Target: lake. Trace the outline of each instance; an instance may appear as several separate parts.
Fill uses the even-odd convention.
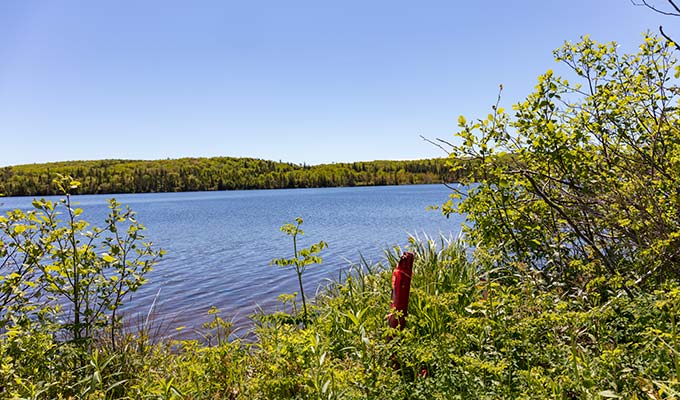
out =
[[[323,264],[309,266],[303,278],[306,293],[311,298],[318,287],[348,268],[351,262],[358,262],[361,255],[373,262],[381,261],[385,249],[392,245],[406,245],[409,234],[457,236],[463,219],[457,215],[447,219],[438,211],[427,211],[426,206],[443,204],[451,190],[442,185],[401,186],[268,190],[72,196],[72,200],[84,210],[82,218],[97,226],[102,226],[107,210],[106,199],[113,197],[137,212],[137,219],[147,227],[146,235],[155,245],[167,251],[166,255],[148,276],[149,282],[143,286],[125,303],[125,313],[130,316],[146,314],[156,298],[155,314],[161,319],[169,334],[175,327],[188,326],[181,336],[191,337],[199,325],[208,319],[207,312],[211,306],[219,307],[224,318],[243,331],[249,326],[248,316],[261,307],[268,312],[276,308],[278,294],[299,291],[295,271],[269,265],[274,257],[292,257],[292,240],[278,229],[282,224],[294,222],[297,216],[304,218],[303,230],[306,234],[299,239],[299,247],[323,240],[330,246],[322,252]],[[9,209],[30,208],[31,198],[10,198],[0,198],[0,212],[4,214]]]

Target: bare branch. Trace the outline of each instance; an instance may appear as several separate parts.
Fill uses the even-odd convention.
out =
[[[422,135],[419,136],[425,141],[439,148],[443,151],[448,155],[450,154],[450,151],[448,150],[439,143],[436,142],[442,142],[448,145],[450,145],[449,143],[441,139],[435,139],[438,141],[434,141],[430,139],[429,139]]]
[[[667,0],[676,11],[680,14],[680,7],[678,7],[673,0]]]
[[[658,13],[663,15],[674,16],[680,16],[680,7],[677,6],[673,0],[666,0],[676,12],[671,12],[660,9],[651,4],[646,0],[641,0],[641,2],[636,2],[635,0],[631,0],[631,3],[636,6],[643,6],[648,8]]]
[[[659,26],[659,30],[662,36],[672,44],[676,47],[677,50],[680,50],[680,45],[664,32],[662,26]]]

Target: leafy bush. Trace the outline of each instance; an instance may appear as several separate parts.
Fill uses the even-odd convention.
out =
[[[465,245],[458,242],[413,239],[408,249],[416,254],[407,326],[404,331],[389,329],[386,318],[389,311],[391,270],[396,266],[401,249],[395,249],[386,256],[389,268],[379,265],[359,265],[343,279],[318,296],[307,328],[269,321],[256,329],[258,340],[253,348],[252,373],[245,383],[245,398],[397,398],[420,399],[443,398],[598,398],[602,397],[639,398],[666,398],[679,390],[675,365],[679,348],[676,324],[678,283],[670,283],[653,293],[639,293],[633,298],[618,297],[606,304],[594,307],[586,296],[565,296],[561,289],[545,290],[526,279],[515,285],[503,285],[484,265],[469,261]]]
[[[310,306],[307,326],[281,318],[263,318],[255,327],[256,342],[227,341],[231,328],[215,310],[204,334],[211,342],[154,340],[145,332],[120,337],[117,347],[94,345],[85,359],[75,346],[59,342],[46,333],[11,330],[3,334],[0,344],[0,385],[8,398],[73,398],[244,399],[322,399],[577,398],[671,398],[678,395],[680,340],[677,327],[680,285],[670,281],[654,292],[639,293],[633,298],[620,297],[595,307],[583,296],[565,296],[558,288],[544,291],[528,280],[516,285],[504,285],[480,264],[470,262],[463,242],[414,240],[407,250],[415,252],[411,299],[405,331],[388,328],[391,276],[402,250],[397,248],[387,254],[386,264],[354,266],[343,279],[327,287]]]
[[[57,203],[42,199],[33,201],[34,210],[26,212],[15,210],[0,218],[0,271],[3,277],[0,289],[0,329],[16,325],[37,324],[37,328],[56,334],[65,332],[74,343],[84,346],[105,328],[109,328],[115,347],[115,331],[120,318],[116,313],[127,293],[136,291],[145,281],[144,276],[164,253],[152,248],[150,243],[144,242],[143,227],[135,218],[135,214],[129,209],[124,210],[114,199],[109,201],[109,211],[104,228],[93,227],[87,222],[79,218],[82,212],[71,203],[69,192],[80,184],[67,176],[54,181],[66,197]],[[60,220],[60,215],[65,215],[66,220]]]
[[[33,201],[34,209],[29,211],[13,210],[0,218],[0,368],[3,372],[0,381],[0,394],[11,397],[54,397],[54,393],[91,395],[91,391],[79,392],[84,383],[83,378],[93,367],[97,374],[92,381],[97,393],[104,389],[101,370],[110,364],[112,358],[102,360],[93,347],[102,341],[101,335],[109,337],[108,343],[114,350],[120,327],[120,317],[117,312],[126,294],[137,290],[145,281],[144,276],[163,254],[144,241],[143,228],[130,209],[124,210],[114,199],[109,202],[109,212],[104,228],[93,227],[79,217],[83,211],[73,206],[69,193],[80,184],[68,177],[61,177],[54,182],[65,195],[63,200],[54,202],[42,199]]]
[[[497,104],[487,118],[468,122],[463,116],[459,118],[461,145],[453,146],[451,160],[466,158],[477,167],[462,182],[473,184],[466,193],[458,193],[445,207],[445,211],[465,213],[469,223],[466,233],[470,243],[509,275],[523,274],[528,270],[540,273],[548,284],[565,286],[567,290],[604,287],[631,292],[631,287],[680,277],[680,109],[678,105],[680,68],[668,44],[647,35],[637,54],[619,54],[616,43],[599,44],[587,37],[575,44],[567,43],[555,52],[555,58],[574,71],[578,84],[556,76],[550,71],[539,77],[535,91],[514,107],[513,117]]]

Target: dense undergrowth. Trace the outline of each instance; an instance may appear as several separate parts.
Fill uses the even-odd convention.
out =
[[[214,311],[214,321],[204,327],[209,342],[160,340],[142,332],[120,338],[115,350],[103,337],[87,353],[72,343],[56,341],[54,336],[16,326],[3,333],[1,345],[0,394],[3,398],[62,398],[105,399],[113,398],[264,399],[344,399],[359,398],[390,399],[483,398],[672,398],[679,395],[680,345],[677,330],[680,287],[672,281],[652,293],[638,292],[633,298],[612,296],[606,303],[587,291],[575,295],[539,290],[526,278],[513,285],[496,279],[484,265],[471,263],[461,242],[413,240],[409,249],[416,254],[407,328],[402,332],[386,327],[390,298],[390,276],[402,249],[390,251],[384,264],[354,266],[343,280],[334,284],[318,296],[306,328],[296,322],[292,304],[275,314],[255,316],[256,342],[228,341],[229,325]]]

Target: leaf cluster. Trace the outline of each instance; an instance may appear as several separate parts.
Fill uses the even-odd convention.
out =
[[[303,222],[302,217],[297,217],[294,224],[285,224],[279,229],[292,238],[293,244],[293,258],[276,258],[271,261],[272,265],[283,267],[294,266],[297,275],[300,291],[303,303],[303,318],[306,319],[308,314],[305,294],[302,280],[302,276],[308,265],[321,264],[323,260],[318,254],[325,248],[329,246],[323,240],[306,248],[298,249],[297,244],[298,235],[302,235],[305,233],[300,228]]]
[[[15,326],[30,327],[58,336],[62,335],[82,346],[88,346],[95,335],[106,329],[115,332],[119,319],[117,313],[126,295],[137,290],[145,281],[145,276],[163,254],[146,241],[143,234],[144,226],[136,220],[135,215],[129,208],[125,209],[113,199],[109,201],[109,212],[103,227],[92,226],[81,218],[82,211],[71,202],[69,191],[78,188],[79,182],[61,175],[54,184],[64,191],[64,198],[56,202],[44,199],[34,200],[30,211],[14,210],[0,217],[0,329],[11,329]]]
[[[605,286],[613,291],[624,290],[629,296],[634,288],[680,276],[680,107],[679,66],[668,44],[647,34],[637,54],[620,54],[616,43],[600,44],[586,36],[578,43],[566,43],[554,56],[575,74],[575,82],[556,76],[551,70],[540,76],[534,92],[514,106],[512,115],[496,104],[487,118],[470,121],[460,117],[460,144],[452,147],[451,160],[466,159],[474,163],[475,172],[466,174],[463,182],[471,185],[467,193],[456,193],[444,207],[446,213],[458,212],[466,216],[468,241],[495,264],[509,278],[538,272],[545,283],[577,291],[587,290],[589,286]]]

